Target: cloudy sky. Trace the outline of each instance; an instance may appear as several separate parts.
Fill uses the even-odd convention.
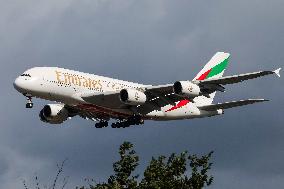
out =
[[[26,179],[30,185],[34,176],[38,174],[42,182],[47,184],[53,177],[56,170],[56,163],[69,157],[64,174],[70,176],[69,187],[84,183],[83,178],[93,178],[102,182],[111,172],[113,163],[117,158],[117,151],[120,144],[126,140],[133,142],[142,159],[138,170],[144,169],[151,156],[163,155],[188,150],[193,153],[203,154],[215,149],[213,173],[215,180],[212,189],[243,188],[284,188],[284,134],[283,113],[284,99],[283,78],[279,79],[272,76],[226,87],[228,92],[217,95],[216,102],[220,102],[250,98],[269,98],[270,102],[235,109],[227,110],[224,116],[202,119],[165,122],[147,122],[144,126],[125,129],[94,129],[94,123],[76,118],[57,127],[42,123],[38,117],[38,113],[47,101],[35,100],[35,109],[25,110],[25,98],[15,91],[12,84],[15,78],[28,68],[36,66],[56,66],[148,84],[160,84],[171,83],[178,80],[192,79],[216,51],[226,51],[232,54],[226,75],[284,67],[284,23],[284,0],[240,0],[236,1],[220,0],[105,0],[25,0],[0,0],[0,78],[1,84],[0,115],[0,188],[23,188],[21,180]]]

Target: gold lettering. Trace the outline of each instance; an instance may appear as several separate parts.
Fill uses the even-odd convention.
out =
[[[101,90],[102,89],[102,85],[100,80],[98,80],[97,83],[99,89]]]
[[[75,75],[76,76],[72,76],[74,77],[72,78],[74,82],[73,83],[74,85],[81,86],[81,82],[79,77]]]
[[[61,74],[61,72],[57,71],[55,71],[56,75],[56,78],[58,82],[62,83],[63,81],[60,80]]]
[[[91,85],[93,88],[97,89],[101,89],[102,87],[101,82],[100,84],[100,80],[92,80]]]
[[[87,79],[83,77],[84,78],[80,78],[83,80],[82,84],[83,82],[83,87],[89,88],[87,87],[89,87],[89,83]]]
[[[92,80],[92,87],[96,89],[97,89],[97,81],[96,80]]]
[[[77,77],[73,75],[68,74],[64,74],[65,79],[65,83],[68,84],[78,85],[77,86],[79,85],[80,87],[80,82],[78,81],[78,77]]]
[[[71,82],[70,82],[68,74],[64,73],[64,80],[65,84],[71,84]]]
[[[89,77],[88,79],[88,85],[91,89],[92,87],[92,81]]]
[[[59,71],[55,71],[56,75],[56,78],[58,82],[67,84],[71,85],[72,84],[78,86],[82,86],[86,88],[100,89],[101,90],[103,88],[101,80],[93,80],[89,78],[85,78],[85,77],[68,73],[63,73]],[[120,85],[113,84],[112,86],[114,89],[115,85],[117,90],[119,88],[122,86]],[[108,85],[111,84],[110,82]]]

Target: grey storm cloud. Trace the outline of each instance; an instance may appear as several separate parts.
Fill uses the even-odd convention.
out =
[[[123,1],[111,0],[68,0],[54,1],[30,0],[24,1],[18,0],[0,1],[0,65],[1,97],[0,119],[1,123],[0,142],[0,188],[23,188],[21,180],[26,179],[32,182],[33,175],[38,174],[44,184],[51,180],[56,170],[56,163],[68,158],[65,173],[70,176],[70,186],[83,183],[85,177],[102,181],[109,175],[112,169],[111,163],[118,158],[116,154],[118,147],[123,141],[128,140],[134,143],[142,161],[139,170],[143,170],[152,156],[187,150],[200,154],[215,150],[212,174],[216,177],[212,188],[283,188],[284,168],[284,146],[283,109],[284,101],[283,78],[269,77],[229,86],[226,93],[217,95],[216,102],[221,102],[255,97],[272,99],[270,102],[226,111],[224,116],[202,119],[165,122],[146,122],[145,126],[119,130],[109,128],[105,129],[94,129],[94,123],[77,118],[68,121],[59,127],[45,124],[39,121],[38,114],[43,105],[51,102],[35,100],[35,109],[28,111],[24,108],[25,99],[13,89],[12,83],[17,76],[28,68],[36,66],[57,66],[148,84],[159,84],[172,83],[177,80],[191,79],[213,55],[217,51],[226,51],[231,53],[230,65],[226,73],[228,75],[253,71],[283,67],[284,31],[283,13],[284,1],[276,0],[227,1],[223,0],[182,0],[178,1],[164,0],[127,0]]]

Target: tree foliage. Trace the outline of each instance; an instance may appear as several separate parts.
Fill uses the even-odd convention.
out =
[[[153,157],[150,163],[144,172],[142,180],[138,180],[139,176],[137,175],[133,176],[133,173],[139,164],[139,157],[133,149],[133,145],[129,142],[124,142],[119,149],[120,160],[114,163],[113,166],[114,174],[110,176],[107,182],[98,184],[89,184],[89,189],[200,189],[205,187],[211,185],[213,181],[213,177],[208,175],[208,172],[213,164],[209,162],[213,152],[210,152],[209,154],[199,157],[196,155],[191,155],[187,152],[184,152],[178,155],[173,153],[169,158],[160,155],[157,159]],[[84,186],[79,189],[86,189]]]
[[[120,158],[121,159],[113,164],[114,173],[115,174],[110,176],[107,183],[97,184],[96,186],[90,185],[90,189],[122,189],[126,188],[131,189],[137,188],[137,181],[138,175],[134,176],[132,176],[133,171],[135,170],[138,165],[139,159],[138,154],[137,156],[136,152],[132,149],[134,145],[129,142],[124,142],[120,147],[119,152]]]
[[[165,156],[160,156],[157,158],[153,157],[148,166],[147,166],[141,179],[136,175],[134,173],[139,163],[139,157],[133,148],[133,144],[129,142],[124,142],[119,149],[119,153],[120,159],[112,165],[114,173],[110,176],[106,182],[100,183],[95,183],[94,180],[89,181],[88,187],[76,187],[76,189],[201,189],[212,184],[213,180],[212,176],[208,175],[208,172],[211,168],[212,164],[210,161],[213,152],[203,156],[199,157],[196,155],[190,155],[187,151],[180,154],[171,154],[168,158]],[[62,173],[66,159],[61,164],[57,165],[58,170],[52,185],[49,187],[42,187],[53,189],[59,188],[64,189],[66,186],[68,177],[64,177],[62,186],[58,186],[58,180]],[[35,176],[36,189],[41,189],[38,177]],[[23,184],[25,189],[29,189],[29,188],[24,179]]]

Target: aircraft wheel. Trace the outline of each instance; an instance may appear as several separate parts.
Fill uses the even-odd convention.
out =
[[[128,122],[124,122],[123,124],[123,128],[130,127],[131,125],[132,124]]]
[[[112,123],[111,126],[113,128],[117,128],[118,124],[117,126],[117,123]]]
[[[31,98],[31,96],[27,96],[25,95],[27,98],[26,108],[33,108],[32,96]]]
[[[95,126],[97,128],[102,128],[101,125],[101,123],[96,123]]]
[[[27,103],[26,106],[26,108],[31,109],[29,108],[33,108],[33,103]]]
[[[101,128],[106,127],[108,126],[108,122],[106,121],[102,121],[95,124],[96,129],[97,128]]]
[[[108,122],[106,121],[102,123],[103,127],[108,127]]]
[[[143,125],[144,124],[144,120],[142,119],[139,121],[139,125]]]

